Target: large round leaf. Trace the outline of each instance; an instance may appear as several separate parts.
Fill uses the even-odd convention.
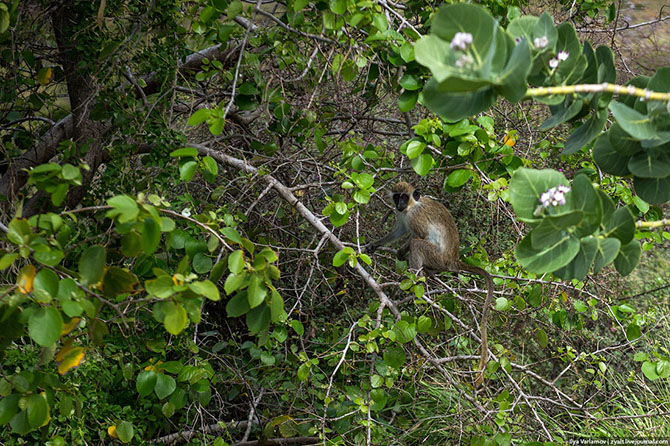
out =
[[[553,272],[566,265],[576,256],[580,248],[580,243],[578,239],[572,235],[565,233],[560,239],[549,245],[544,246],[539,249],[533,248],[531,240],[531,234],[526,235],[518,245],[515,252],[517,259],[521,265],[529,271],[540,274],[548,272]]]
[[[30,337],[38,344],[45,347],[54,345],[60,337],[63,321],[61,314],[56,308],[50,307],[42,307],[32,313],[29,319],[28,328]]]
[[[537,170],[524,168],[519,168],[513,173],[510,183],[510,200],[513,206],[515,212],[520,220],[526,222],[535,222],[539,219],[533,214],[540,203],[539,201],[541,194],[553,187],[560,185],[569,185],[568,181],[562,173],[552,169]]]

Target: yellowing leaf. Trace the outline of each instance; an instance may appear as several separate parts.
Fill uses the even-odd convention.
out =
[[[183,276],[179,274],[179,275],[176,274],[172,276],[172,280],[175,286],[180,286],[184,284],[183,277]]]
[[[31,292],[33,288],[33,284],[36,273],[36,268],[32,265],[25,265],[21,270],[19,274],[17,283],[20,293],[27,294]]]
[[[108,434],[110,437],[118,439],[118,435],[116,431],[116,425],[110,425],[107,430]]]
[[[62,353],[65,347],[57,354],[57,359],[60,355],[61,359],[58,366],[58,370],[59,374],[64,375],[70,370],[79,366],[84,358],[85,354],[85,349],[81,346],[69,348],[63,355]]]
[[[505,135],[504,140],[504,145],[506,145],[512,147],[517,143],[518,137],[516,130],[513,130]]]
[[[162,370],[163,369],[159,368],[160,364],[164,363],[162,362],[164,361],[160,360],[155,364],[151,364],[145,367],[144,370],[147,371],[153,371],[158,372]],[[152,359],[151,357],[150,362],[153,362],[153,358]]]
[[[45,85],[49,84],[51,80],[53,75],[53,71],[51,67],[45,67],[41,69],[40,69],[37,75],[37,80],[39,84],[44,86]]]
[[[81,320],[82,319],[78,317],[74,317],[76,318],[72,318],[69,322],[63,324],[61,331],[61,336],[68,334],[73,330],[74,330]]]

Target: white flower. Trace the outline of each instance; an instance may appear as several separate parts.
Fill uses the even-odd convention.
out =
[[[473,59],[470,55],[464,54],[456,61],[456,65],[458,68],[462,68],[472,64],[474,61]]]
[[[535,38],[533,42],[535,47],[539,49],[545,48],[547,46],[549,42],[547,37],[545,36],[541,36],[543,37]]]
[[[565,51],[560,51],[557,56],[558,60],[563,61],[567,60],[569,56],[569,52]]]
[[[459,50],[464,52],[472,42],[473,38],[472,34],[468,33],[461,32],[457,32],[454,36],[450,44],[451,49]]]
[[[552,58],[548,63],[550,67],[550,68],[554,69],[558,67],[559,63],[559,60],[556,58]]]
[[[570,188],[563,185],[559,185],[559,186],[551,188],[542,194],[539,200],[542,208],[546,208],[550,206],[557,206],[566,204],[566,199],[565,194],[569,192]]]
[[[181,213],[182,216],[189,217],[191,216],[191,212],[190,208],[186,207],[188,208],[184,208]]]

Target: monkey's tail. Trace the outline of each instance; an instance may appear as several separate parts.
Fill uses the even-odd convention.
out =
[[[487,271],[481,268],[461,262],[461,269],[481,276],[487,281],[487,295],[484,306],[482,310],[482,315],[480,324],[481,336],[481,356],[477,371],[477,376],[475,381],[475,385],[478,386],[483,382],[484,376],[484,369],[488,361],[488,352],[489,354],[487,336],[487,320],[493,296],[493,289],[494,289],[492,277]]]

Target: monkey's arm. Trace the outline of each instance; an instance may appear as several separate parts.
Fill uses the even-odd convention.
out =
[[[374,241],[370,243],[366,246],[366,251],[372,253],[380,246],[386,245],[395,241],[405,236],[408,232],[406,228],[402,224],[397,224],[395,229],[390,233],[378,240]]]

